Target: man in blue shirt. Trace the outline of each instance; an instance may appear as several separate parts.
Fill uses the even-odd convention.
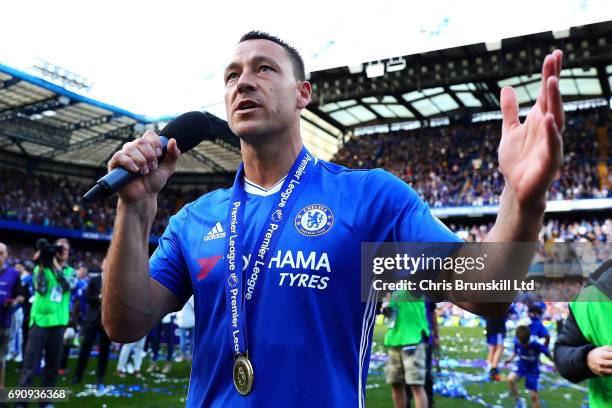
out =
[[[516,337],[514,343],[514,353],[506,360],[506,364],[512,362],[517,355],[519,358],[515,371],[508,376],[508,381],[512,394],[516,401],[518,407],[523,407],[517,388],[517,381],[521,378],[525,378],[525,387],[529,391],[532,403],[534,408],[540,408],[538,389],[538,383],[540,371],[539,364],[540,354],[545,354],[552,362],[552,357],[547,347],[531,339],[531,332],[527,326],[519,326],[516,331]]]
[[[180,153],[175,140],[170,140],[164,162],[157,164],[162,151],[159,137],[153,131],[124,146],[109,162],[109,169],[120,166],[143,175],[120,191],[113,239],[109,251],[103,307],[103,323],[113,341],[133,342],[145,335],[168,312],[179,310],[193,293],[196,319],[193,364],[187,403],[188,407],[363,406],[372,332],[376,313],[376,293],[372,290],[367,302],[361,302],[359,268],[361,242],[455,242],[458,238],[430,214],[429,208],[408,185],[383,170],[355,171],[316,159],[303,146],[300,133],[300,113],[311,100],[311,84],[305,80],[304,65],[297,51],[278,38],[253,31],[242,37],[224,74],[226,107],[229,126],[240,139],[243,162],[231,189],[214,191],[185,206],[170,222],[149,262],[147,241],[155,214],[158,194],[175,169]],[[487,237],[494,242],[535,242],[545,206],[545,194],[562,159],[560,131],[564,120],[558,82],[561,66],[560,51],[546,57],[543,67],[543,90],[525,125],[519,122],[517,97],[510,87],[502,90],[503,136],[499,151],[501,170],[508,184],[502,195],[499,220]],[[505,311],[506,306],[456,302],[475,313]]]

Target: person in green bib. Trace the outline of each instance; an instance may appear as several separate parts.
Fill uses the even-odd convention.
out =
[[[612,407],[612,260],[609,260],[590,275],[586,285],[574,301],[570,303],[570,313],[555,344],[555,363],[561,375],[572,382],[579,382],[588,379],[589,399],[589,407],[594,408]]]
[[[389,303],[383,306],[383,313],[386,318],[388,328],[384,340],[384,346],[389,348],[388,354],[389,358],[387,366],[386,382],[392,386],[392,396],[395,408],[406,408],[406,395],[405,386],[410,385],[416,408],[424,408],[428,406],[428,399],[424,387],[426,376],[426,340],[429,336],[429,326],[426,316],[425,303],[422,298],[418,299],[408,291],[397,291],[392,293]]]
[[[67,264],[70,250],[70,243],[66,238],[56,240],[53,246],[49,244],[43,238],[37,242],[37,252],[35,256],[37,264],[33,272],[33,281],[35,293],[29,320],[30,330],[19,381],[19,386],[31,386],[34,374],[37,368],[44,349],[45,359],[42,387],[53,387],[55,384],[62,354],[63,335],[70,318],[70,295],[76,284],[76,274],[73,268]]]

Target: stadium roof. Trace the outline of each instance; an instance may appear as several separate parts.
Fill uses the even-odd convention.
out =
[[[310,79],[313,85],[313,103],[307,108],[321,118],[345,132],[358,127],[436,118],[460,114],[499,110],[499,94],[502,87],[509,85],[515,87],[520,106],[530,106],[536,98],[541,80],[541,66],[544,56],[556,47],[565,51],[564,68],[561,75],[560,86],[565,101],[599,98],[610,99],[612,82],[612,22],[604,22],[558,31],[552,31],[507,39],[493,43],[481,43],[383,60],[313,72]]]
[[[148,118],[74,93],[52,83],[0,64],[0,149],[18,153],[30,158],[50,159],[61,162],[104,168],[110,157],[128,141],[141,134],[147,129],[160,129],[172,117],[158,118]],[[205,141],[182,157],[177,170],[183,172],[223,173],[235,171],[240,161],[238,142],[221,119],[209,114],[214,141]]]

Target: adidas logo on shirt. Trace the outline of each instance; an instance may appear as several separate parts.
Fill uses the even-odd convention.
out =
[[[204,238],[205,241],[207,241],[216,239],[225,238],[226,234],[223,230],[221,225],[220,222],[217,222],[214,227],[210,230]]]

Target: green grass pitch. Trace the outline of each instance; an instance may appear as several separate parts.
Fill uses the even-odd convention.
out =
[[[96,396],[91,385],[95,380],[94,371],[97,358],[91,358],[82,384],[77,386],[70,385],[70,374],[76,363],[76,358],[71,358],[69,364],[69,374],[61,378],[56,386],[69,387],[73,392],[68,403],[57,403],[57,407],[84,407],[133,408],[139,407],[156,408],[181,407],[185,405],[190,368],[188,362],[174,363],[172,370],[168,375],[156,374],[145,374],[144,380],[138,380],[132,376],[122,379],[115,376],[116,359],[110,360],[106,378],[107,392],[111,389],[120,390],[120,396],[101,395]],[[442,357],[459,360],[485,359],[486,349],[482,328],[444,327],[441,330]],[[488,405],[457,398],[447,398],[437,395],[435,400],[437,408],[480,407],[484,406],[499,407],[514,407],[514,402],[510,396],[506,382],[494,382],[472,381],[462,383],[471,395],[478,396]],[[541,376],[540,384],[541,398],[544,402],[544,407],[582,407],[586,395],[584,383],[577,387],[561,379],[558,373],[547,373]],[[368,377],[366,399],[367,407],[392,407],[390,387],[384,383],[384,375],[380,373]],[[7,366],[7,387],[15,386],[18,380],[18,368],[16,363],[10,361]],[[383,350],[382,343],[385,329],[383,325],[377,324],[375,328],[373,352]],[[483,374],[483,369],[458,367],[453,369],[458,373]],[[143,370],[148,366],[148,360],[144,359]],[[37,376],[35,386],[41,379]],[[131,397],[127,397],[125,393],[131,393]],[[509,371],[503,370],[504,376]],[[527,394],[522,391],[527,400]]]

